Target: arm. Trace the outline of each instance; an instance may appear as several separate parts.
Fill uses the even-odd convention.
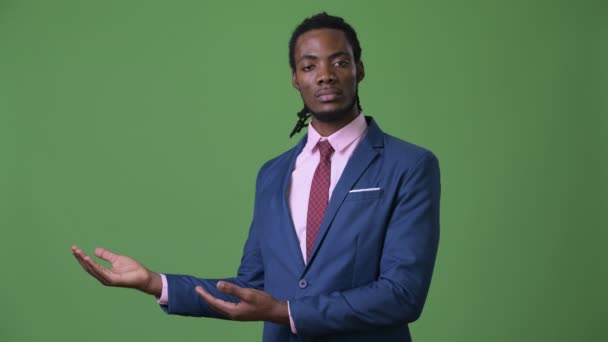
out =
[[[160,298],[163,286],[160,274],[149,270],[136,260],[126,256],[115,254],[102,248],[95,248],[95,256],[112,263],[112,268],[106,268],[98,263],[76,246],[72,246],[72,253],[84,270],[105,286],[133,288]],[[183,275],[166,275],[169,294],[169,304],[160,306],[168,313],[192,316],[204,316],[220,318],[227,318],[209,307],[195,292],[195,287],[200,287],[229,302],[234,302],[239,300],[217,290],[217,279],[200,279],[195,277]],[[255,231],[255,223],[252,223],[247,241],[245,245],[240,267],[236,278],[225,279],[242,287],[257,289],[263,288],[263,266],[257,240],[257,235]],[[262,170],[258,175],[258,184]]]
[[[169,301],[167,305],[161,305],[161,307],[166,313],[188,316],[199,316],[219,318],[231,318],[227,315],[220,313],[199,296],[194,288],[200,288],[206,292],[228,303],[234,303],[238,302],[238,298],[227,294],[218,289],[218,282],[221,280],[237,285],[242,288],[247,288],[259,290],[263,289],[263,266],[255,232],[254,223],[252,223],[250,230],[249,236],[245,245],[237,277],[224,279],[203,279],[186,275],[178,275],[166,274],[169,293]]]
[[[249,230],[249,234],[244,247],[240,265],[235,278],[219,279],[205,279],[184,275],[166,275],[169,294],[169,300],[167,305],[160,305],[166,313],[188,316],[201,316],[228,319],[233,317],[212,307],[196,292],[194,288],[199,288],[215,297],[229,304],[240,302],[238,298],[220,290],[217,285],[220,280],[237,285],[242,288],[247,288],[253,291],[262,290],[264,286],[264,268],[258,240],[259,234],[255,219],[256,209],[254,206],[254,218]],[[263,166],[257,176],[256,185],[256,197],[254,203],[257,207],[258,200],[257,195],[261,185],[264,172]]]
[[[72,253],[84,270],[105,286],[132,288],[159,298],[163,287],[161,275],[148,269],[134,259],[123,255],[115,254],[103,248],[96,248],[94,252],[96,256],[111,263],[113,267],[107,268],[97,263],[89,256],[76,246],[72,246]],[[200,279],[195,277],[182,275],[165,275],[167,280],[169,292],[169,303],[161,306],[165,312],[175,314],[190,316],[202,316],[218,318],[232,318],[230,314],[212,309],[195,291],[195,287],[205,290],[227,303],[234,303],[238,301],[237,297],[240,292],[235,293],[227,286],[218,290],[217,286],[218,280],[210,279]],[[242,261],[236,278],[224,279],[243,288],[248,288],[261,293],[280,304],[280,302],[260,291],[254,290],[263,288],[263,268],[255,234],[251,233],[245,245]],[[276,321],[280,320],[273,314],[269,319]],[[247,294],[245,298],[251,298]]]
[[[402,325],[416,320],[420,315],[429,287],[439,239],[439,207],[440,187],[438,162],[430,152],[409,172],[400,192],[386,231],[383,253],[381,259],[381,272],[377,280],[364,286],[322,295],[294,299],[289,301],[289,316],[284,302],[280,302],[261,291],[250,289],[241,289],[229,284],[219,284],[221,292],[212,290],[211,294],[205,289],[197,288],[197,293],[214,309],[233,319],[242,320],[267,320],[288,325],[290,316],[295,322],[298,334],[314,336],[339,332],[350,332],[371,330],[386,326]],[[235,305],[224,293],[228,293],[242,301]],[[277,314],[269,319],[268,311]],[[225,299],[214,298],[220,296]]]
[[[299,335],[319,335],[336,332],[372,330],[384,326],[402,325],[414,321],[420,316],[429,287],[436,254],[439,236],[439,208],[440,186],[438,161],[430,152],[409,172],[399,192],[397,201],[387,228],[381,260],[381,270],[377,280],[364,286],[317,296],[306,297],[290,300],[290,311]]]

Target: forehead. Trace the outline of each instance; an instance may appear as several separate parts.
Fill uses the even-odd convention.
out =
[[[344,32],[340,30],[323,28],[325,29],[315,29],[304,33],[299,36],[296,42],[294,52],[296,61],[301,57],[307,55],[321,57],[339,52],[345,52],[353,56],[352,48],[349,43]]]

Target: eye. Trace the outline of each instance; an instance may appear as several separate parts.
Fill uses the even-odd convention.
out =
[[[340,60],[333,63],[338,67],[345,67],[349,65],[350,64],[349,61],[344,60]]]
[[[313,70],[314,69],[314,65],[307,65],[301,68],[303,69],[300,69],[304,72],[308,72]]]

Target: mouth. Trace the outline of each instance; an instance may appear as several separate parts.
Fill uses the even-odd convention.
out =
[[[330,102],[334,101],[339,98],[342,94],[342,93],[339,89],[335,88],[323,88],[325,89],[321,89],[315,93],[315,98],[319,101],[324,103],[325,102]]]

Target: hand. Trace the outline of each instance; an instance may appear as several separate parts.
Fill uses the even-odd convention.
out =
[[[91,275],[104,285],[108,286],[119,287],[133,288],[155,296],[160,297],[162,290],[162,281],[159,274],[149,270],[135,260],[126,256],[118,255],[102,248],[95,248],[95,254],[96,256],[111,263],[112,267],[109,269],[97,263],[76,246],[72,246],[72,252],[75,257],[83,268]]]
[[[265,292],[254,289],[246,288],[242,288],[236,285],[223,281],[219,281],[216,286],[220,291],[240,299],[240,303],[232,303],[214,297],[199,286],[195,287],[196,292],[214,309],[220,313],[231,319],[241,321],[267,321],[282,324],[289,324],[289,316],[287,303],[274,298]]]

